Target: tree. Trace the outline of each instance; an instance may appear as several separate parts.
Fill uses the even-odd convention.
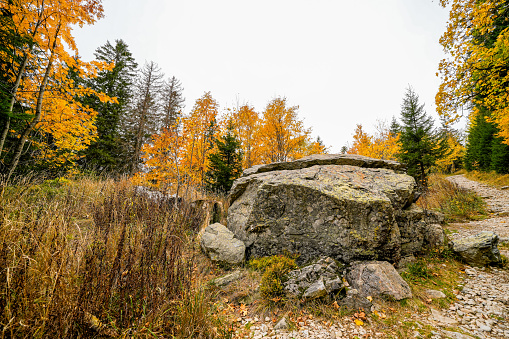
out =
[[[233,125],[234,130],[236,137],[241,144],[243,156],[243,168],[245,169],[261,163],[260,153],[260,119],[258,114],[252,106],[245,104],[233,110],[229,120]]]
[[[362,125],[358,124],[354,136],[354,141],[352,147],[346,151],[350,154],[358,154],[378,159],[395,160],[400,149],[399,144],[399,132],[395,132],[392,130],[395,121],[393,119],[393,123],[389,129],[386,122],[382,121],[378,121],[376,127],[376,133],[372,136],[362,130]]]
[[[298,119],[297,112],[299,106],[286,107],[286,98],[276,98],[269,102],[263,114],[260,129],[260,156],[262,163],[281,162],[292,160],[302,157],[303,155],[307,155],[305,151],[306,141],[311,133],[311,129],[305,129],[302,121]]]
[[[159,96],[164,75],[161,70],[155,62],[152,61],[144,64],[143,68],[139,71],[134,86],[134,99],[129,113],[125,118],[123,125],[124,132],[123,136],[125,145],[131,145],[128,150],[129,158],[128,164],[130,173],[136,173],[140,168],[142,146],[151,139],[152,135],[157,132],[162,120],[160,107]]]
[[[174,125],[177,120],[181,117],[184,106],[185,100],[183,96],[183,90],[181,82],[173,76],[164,82],[161,95],[162,106],[163,114],[163,118],[162,127],[168,127]]]
[[[133,96],[132,87],[136,73],[137,64],[131,54],[126,43],[122,40],[116,40],[113,46],[108,40],[105,45],[98,48],[95,53],[96,60],[115,65],[113,69],[100,71],[97,77],[90,79],[84,79],[83,82],[95,90],[106,94],[117,99],[115,103],[108,102],[104,103],[96,96],[85,97],[80,101],[98,112],[95,124],[97,128],[98,138],[86,149],[84,162],[87,167],[110,171],[121,171],[125,165],[123,160],[126,155],[121,139],[121,120],[126,117]]]
[[[398,159],[407,165],[408,170],[408,174],[413,176],[421,187],[427,187],[427,176],[431,168],[445,153],[446,147],[434,129],[434,123],[431,117],[428,116],[424,110],[424,104],[419,104],[419,97],[410,86],[405,95],[402,106],[401,115],[400,152],[398,154]]]
[[[242,155],[241,144],[235,137],[233,124],[229,123],[227,128],[227,132],[224,136],[215,139],[215,151],[208,155],[208,169],[206,173],[206,183],[209,190],[226,194],[231,188],[235,179],[237,179],[242,173]]]
[[[206,92],[201,98],[197,99],[193,108],[189,116],[184,119],[183,126],[183,133],[186,139],[185,143],[186,147],[184,160],[184,167],[188,178],[188,182],[198,186],[203,186],[205,183],[205,173],[208,166],[208,155],[214,146],[213,142],[217,128],[217,117],[219,106],[217,102],[212,96],[210,92]]]
[[[450,53],[451,58],[442,60],[439,67],[442,82],[436,97],[437,109],[440,115],[444,116],[453,121],[461,115],[465,106],[474,118],[481,114],[479,110],[487,110],[491,112],[492,118],[499,128],[499,136],[503,138],[504,143],[509,144],[509,102],[507,98],[509,91],[509,10],[508,2],[504,0],[479,1],[475,0],[441,0],[441,4],[445,7],[448,3],[452,3],[447,29],[440,41],[445,50]]]
[[[485,109],[478,109],[479,113],[470,124],[469,133],[467,139],[466,153],[464,159],[464,163],[467,170],[476,170],[485,171],[494,170],[499,173],[507,173],[509,170],[509,146],[504,144],[502,138],[497,136],[499,130],[495,122],[491,121],[491,113]]]
[[[8,159],[8,164],[3,169],[9,179],[17,167],[26,145],[36,145],[38,150],[35,154],[40,160],[52,162],[56,167],[74,163],[78,157],[78,153],[87,147],[95,136],[96,131],[93,123],[96,113],[93,109],[85,107],[75,100],[76,97],[93,94],[105,101],[112,101],[108,96],[74,84],[69,75],[70,68],[90,77],[107,66],[100,63],[86,64],[69,54],[69,50],[78,53],[71,31],[75,25],[92,24],[103,15],[101,1],[81,0],[76,1],[52,0],[26,0],[24,1],[10,1],[5,4],[2,10],[10,13],[19,36],[30,37],[29,42],[10,50],[18,57],[10,69],[9,76],[13,85],[10,92],[10,105],[0,144],[4,147],[13,113],[14,103],[18,103],[27,112],[17,124],[14,140],[8,152],[4,152],[4,159]]]

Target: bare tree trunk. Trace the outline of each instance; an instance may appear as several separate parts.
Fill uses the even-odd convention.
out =
[[[51,53],[41,86],[40,86],[38,95],[35,115],[31,122],[24,130],[20,137],[18,142],[14,153],[14,157],[8,170],[7,180],[9,180],[17,166],[23,150],[23,148],[30,132],[34,129],[36,125],[39,121],[41,117],[42,111],[42,104],[44,95],[51,71],[54,60],[58,34],[59,34],[60,26],[56,30],[54,41],[51,49]]]
[[[28,62],[29,53],[31,53],[35,43],[31,40],[29,50],[26,52],[17,75],[16,80],[13,87],[11,91],[11,100],[9,110],[7,116],[7,121],[2,132],[0,139],[0,157],[1,157],[6,138],[10,127],[11,117],[13,110],[15,102],[16,94],[22,79],[24,71]],[[41,8],[39,12],[39,18],[33,30],[32,35],[32,39],[35,37],[41,24],[43,20],[42,16],[44,12],[45,5],[45,1],[43,0],[41,4]]]

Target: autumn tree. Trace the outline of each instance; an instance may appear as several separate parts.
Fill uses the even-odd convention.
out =
[[[217,129],[217,118],[219,106],[215,99],[212,96],[210,92],[206,92],[201,98],[197,99],[189,116],[183,119],[183,133],[186,139],[185,144],[185,156],[183,160],[186,174],[189,183],[202,187],[205,183],[205,175],[208,165],[208,155],[214,146],[213,142]]]
[[[134,99],[130,110],[123,123],[123,135],[124,143],[129,147],[128,152],[130,160],[128,162],[129,170],[132,174],[139,170],[139,166],[141,162],[141,153],[143,145],[151,139],[152,135],[156,133],[161,123],[161,110],[159,98],[159,94],[162,86],[162,80],[164,75],[159,67],[155,62],[152,61],[145,64],[138,73],[134,83],[133,93]]]
[[[418,95],[414,92],[412,88],[408,88],[404,98],[401,110],[401,116],[400,151],[398,154],[398,159],[407,165],[408,174],[413,176],[421,187],[427,187],[427,177],[431,168],[435,165],[437,160],[441,158],[446,152],[446,146],[440,136],[435,130],[432,118],[427,115],[424,109],[424,104],[420,104]]]
[[[243,168],[245,169],[261,163],[260,153],[260,119],[258,114],[252,106],[246,104],[232,110],[229,119],[231,121],[236,138],[240,141],[243,155]]]
[[[116,40],[113,46],[108,40],[105,45],[98,48],[95,53],[96,60],[115,65],[113,69],[100,71],[97,76],[91,79],[78,79],[95,90],[116,98],[118,102],[103,102],[93,95],[81,99],[80,101],[98,112],[95,124],[97,128],[98,138],[93,141],[86,151],[82,163],[91,168],[112,171],[121,171],[124,166],[125,153],[121,137],[121,120],[126,118],[133,94],[132,87],[135,78],[137,65],[126,43],[122,40]]]
[[[208,155],[208,169],[206,173],[206,184],[208,189],[214,192],[219,192],[225,194],[229,191],[233,184],[234,180],[238,178],[242,173],[242,155],[241,144],[236,138],[233,125],[229,121],[226,134],[215,139],[215,150]]]
[[[453,121],[459,117],[465,108],[472,113],[473,117],[477,117],[481,110],[487,110],[491,112],[492,119],[497,125],[504,143],[509,144],[509,103],[507,99],[509,92],[509,9],[507,1],[499,0],[482,1],[472,0],[442,0],[441,3],[444,7],[451,2],[451,9],[447,29],[441,38],[440,42],[446,51],[450,54],[450,58],[442,60],[439,67],[442,82],[436,97],[436,103],[439,114]]]
[[[287,107],[287,102],[286,98],[275,98],[268,103],[262,115],[259,138],[260,142],[260,158],[262,163],[279,162],[287,161],[299,158],[306,154],[305,149],[307,139],[311,133],[311,129],[305,129],[302,121],[298,119],[297,111],[299,106],[293,106]]]
[[[76,97],[93,94],[105,101],[111,100],[108,96],[75,84],[70,80],[69,72],[71,68],[92,77],[106,65],[98,63],[87,64],[69,54],[69,50],[78,53],[71,31],[77,25],[92,24],[103,15],[101,1],[83,0],[74,1],[40,0],[27,0],[25,1],[10,1],[5,4],[2,10],[10,13],[18,34],[29,38],[28,42],[19,46],[12,45],[11,53],[18,56],[10,68],[8,75],[11,79],[10,102],[0,144],[0,152],[8,162],[3,170],[9,178],[17,167],[26,145],[36,145],[39,158],[52,161],[56,166],[75,162],[78,157],[78,152],[86,148],[95,136],[95,127],[93,123],[96,113],[93,109],[84,106],[75,100]],[[15,139],[7,152],[3,152],[8,134],[16,103],[25,109],[26,115],[18,122],[19,130],[15,131]]]
[[[383,121],[378,121],[376,127],[376,132],[374,135],[370,135],[364,131],[361,124],[357,125],[353,138],[354,140],[351,148],[347,150],[347,153],[352,154],[357,154],[379,159],[391,160],[395,160],[400,149],[399,142],[399,133],[395,132]]]

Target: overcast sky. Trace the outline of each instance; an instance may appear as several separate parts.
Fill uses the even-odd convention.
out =
[[[204,91],[210,91],[222,108],[235,106],[237,102],[251,104],[261,113],[268,101],[277,96],[285,96],[290,104],[300,106],[299,115],[313,130],[313,137],[320,136],[333,152],[339,152],[341,146],[351,141],[356,124],[361,123],[367,131],[372,131],[377,118],[390,120],[392,116],[399,116],[403,95],[410,84],[426,105],[426,111],[437,119],[434,100],[440,82],[436,75],[439,61],[445,56],[438,40],[446,28],[448,11],[439,6],[437,0],[273,0],[269,1],[221,0],[188,0],[184,1],[162,0],[103,0],[105,17],[94,25],[75,29],[75,35],[80,54],[87,61],[93,60],[93,51],[108,40],[124,39],[140,66],[148,59],[159,64],[167,76],[176,76],[183,84],[187,113]]]

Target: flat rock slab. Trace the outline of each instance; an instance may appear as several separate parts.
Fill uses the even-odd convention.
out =
[[[390,263],[383,261],[373,261],[369,262],[365,262],[353,263],[346,276],[347,282],[363,296],[379,297],[388,299],[399,300],[412,297],[412,293],[410,287],[401,277],[396,270]]]
[[[200,241],[201,249],[208,255],[212,261],[233,265],[242,263],[245,258],[245,244],[240,240],[235,238],[233,233],[223,225],[218,223],[216,223],[206,227]]]
[[[453,251],[459,255],[465,262],[471,265],[480,267],[501,262],[500,252],[497,247],[499,238],[494,232],[483,231],[473,236],[453,240],[451,244]]]
[[[259,173],[284,170],[294,170],[301,169],[318,165],[348,165],[357,167],[374,168],[383,168],[401,172],[406,171],[406,166],[405,165],[395,161],[376,159],[360,155],[344,154],[316,154],[293,161],[272,163],[254,166],[244,171],[242,176],[247,176]]]

